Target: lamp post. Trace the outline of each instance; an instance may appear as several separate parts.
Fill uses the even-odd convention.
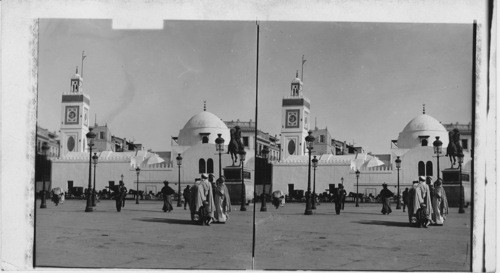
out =
[[[47,160],[47,150],[51,149],[50,148],[50,146],[45,142],[44,141],[41,148],[42,152],[42,160],[39,161],[41,166],[40,166],[42,182],[42,190],[41,203],[40,208],[46,208],[46,201],[45,182],[45,167]]]
[[[345,178],[341,177],[341,183],[343,186],[344,179]]]
[[[85,212],[91,212],[93,211],[92,204],[91,195],[92,187],[91,180],[92,154],[93,140],[96,136],[96,135],[93,131],[92,133],[93,128],[89,128],[89,132],[86,135],[89,148],[89,170],[88,189],[87,200]]]
[[[315,155],[312,160],[313,172],[313,186],[312,203],[312,209],[316,209],[316,200],[315,183],[315,179],[316,169],[318,165],[318,160]]]
[[[221,153],[224,152],[224,144],[225,140],[221,137],[221,134],[217,134],[218,136],[219,137],[215,140],[216,146],[216,150],[219,154],[219,178],[221,178],[222,177],[221,172]]]
[[[308,165],[308,188],[306,194],[306,204],[305,215],[312,215],[313,213],[312,211],[311,200],[311,153],[313,148],[313,144],[315,139],[313,135],[312,136],[312,131],[308,131],[308,136],[304,137],[307,144],[307,148],[309,152]]]
[[[121,181],[123,181],[124,177],[123,173],[122,175],[121,173]]]
[[[247,152],[242,149],[242,151],[240,151],[241,170],[241,182],[242,180],[241,188],[242,186],[241,193],[241,204],[240,211],[245,211],[247,210],[245,206],[245,194],[244,175],[244,164],[246,153]]]
[[[93,154],[92,158],[94,166],[94,181],[93,185],[92,200],[92,206],[95,207],[96,205],[96,166],[98,162],[98,157],[96,153]]]
[[[178,167],[178,198],[177,207],[182,207],[181,202],[181,189],[180,185],[181,179],[181,171],[180,173],[182,163],[182,159],[183,159],[180,152],[176,158]]]
[[[401,165],[401,161],[400,156],[397,156],[396,160],[395,160],[397,171],[397,204],[396,209],[401,209],[400,202],[400,180],[399,173]]]
[[[358,207],[359,207],[358,199],[359,195],[359,180],[360,172],[359,170],[355,170],[357,171],[355,172],[357,181],[356,186],[356,191],[355,206]]]
[[[263,189],[261,197],[262,201],[262,203],[260,211],[263,212],[267,211],[266,189],[266,183],[267,175],[264,179],[263,184]],[[266,168],[263,169],[266,170],[266,174],[267,172],[267,167],[269,156],[269,148],[266,146],[265,145],[261,152],[263,157],[265,160]]]
[[[136,204],[139,204],[139,175],[141,170],[140,167],[136,167],[137,180],[136,193]]]
[[[459,152],[461,153],[457,155],[458,159],[459,169],[460,190],[460,196],[459,213],[461,214],[465,213],[464,208],[464,194],[462,180],[462,168],[463,160],[464,156],[462,152]]]
[[[440,173],[439,160],[440,154],[442,154],[442,142],[438,139],[441,137],[437,136],[436,135],[436,139],[433,143],[434,149],[434,154],[436,154],[437,160],[437,179],[441,178],[440,177]]]

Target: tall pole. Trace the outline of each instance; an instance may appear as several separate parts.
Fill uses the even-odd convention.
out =
[[[219,178],[223,177],[222,176],[221,171],[221,152],[219,149]]]
[[[178,198],[177,207],[182,207],[181,202],[181,185],[180,187],[181,179],[181,165],[178,165]]]
[[[241,182],[242,180],[241,187],[242,187],[241,192],[241,202],[240,211],[245,211],[247,210],[245,206],[245,192],[244,175],[244,161],[242,158],[241,163]]]
[[[440,155],[439,157],[439,153],[436,155],[437,159],[437,178],[439,181],[440,177],[440,172],[439,159]]]
[[[401,168],[397,167],[397,202],[396,209],[401,209],[400,202],[400,178],[399,173],[400,169]]]
[[[136,193],[136,204],[139,204],[139,179],[140,169],[138,166],[136,169],[137,178]]]
[[[308,147],[309,152],[308,163],[308,187],[306,195],[306,209],[304,214],[307,215],[311,215],[313,214],[312,210],[311,201],[311,161],[311,147]]]
[[[89,144],[89,170],[88,189],[87,202],[85,212],[91,212],[93,211],[92,204],[91,196],[92,188],[92,180],[91,182],[92,174],[91,175],[92,167],[92,148],[93,144],[91,139]]]
[[[460,188],[459,211],[460,215],[461,214],[465,213],[464,206],[464,195],[462,179],[462,163],[460,159],[459,161],[459,172]]]
[[[312,203],[312,209],[316,209],[316,200],[315,183],[315,178],[316,170],[316,166],[314,166],[313,169],[313,186]]]
[[[258,110],[258,75],[259,65],[259,42],[260,26],[258,21],[256,21],[257,29],[256,34],[257,38],[256,49],[256,92],[255,115],[255,139],[254,150],[257,149],[257,136],[258,132],[257,132]],[[256,221],[256,212],[255,201],[254,204],[253,214],[252,241],[252,269],[253,269],[255,254],[256,229],[255,223]],[[255,199],[256,187],[256,183],[254,183],[254,201]],[[257,164],[255,159],[254,166],[256,171]]]
[[[96,189],[95,191],[96,185],[96,167],[97,163],[95,161],[94,164],[94,180],[93,185],[92,202],[92,206],[95,207],[96,205]],[[96,153],[94,153],[94,156],[96,156]]]
[[[356,200],[355,206],[358,207],[359,207],[358,199],[359,197],[359,171],[357,171],[356,176],[357,181],[356,186],[356,195],[355,202]]]

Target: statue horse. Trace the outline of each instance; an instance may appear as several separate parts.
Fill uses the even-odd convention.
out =
[[[456,156],[462,154],[462,148],[460,144],[460,135],[459,130],[456,128],[449,132],[449,143],[447,147],[447,152],[446,157],[447,155],[450,159],[451,167],[452,169],[456,163]]]
[[[238,160],[238,156],[244,148],[242,143],[241,140],[241,134],[240,127],[236,126],[230,130],[230,137],[231,137],[230,141],[228,145],[228,153],[231,154],[232,164],[234,167]]]

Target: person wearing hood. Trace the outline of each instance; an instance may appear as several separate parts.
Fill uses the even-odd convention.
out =
[[[414,213],[417,217],[419,226],[428,227],[431,223],[431,217],[433,212],[431,198],[431,193],[429,188],[425,181],[427,180],[424,176],[419,176],[419,183],[416,188],[415,191],[414,208],[413,206]]]
[[[229,212],[231,212],[231,203],[228,189],[225,183],[225,178],[223,175],[221,178],[217,179],[214,190],[214,204],[215,208],[214,219],[216,222],[223,223],[227,222]]]
[[[446,216],[448,213],[448,204],[445,190],[442,186],[442,179],[438,179],[434,184],[434,193],[432,197],[433,201],[432,203],[433,205],[433,215],[432,219],[436,225],[443,225],[445,220],[446,220]]]

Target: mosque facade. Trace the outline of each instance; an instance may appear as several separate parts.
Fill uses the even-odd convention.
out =
[[[213,173],[218,177],[219,167],[224,168],[233,164],[231,158],[227,151],[227,145],[230,139],[229,129],[220,118],[205,110],[191,117],[180,131],[177,137],[173,137],[171,142],[172,152],[159,152],[147,151],[140,149],[131,151],[126,149],[121,152],[106,148],[110,141],[110,133],[106,126],[98,126],[96,142],[97,145],[93,151],[99,158],[96,166],[96,190],[101,190],[117,184],[122,179],[128,189],[157,193],[163,185],[164,180],[170,181],[177,191],[180,180],[181,191],[188,185],[193,184],[195,179],[200,177],[200,173]],[[89,159],[90,153],[85,135],[89,130],[88,114],[90,107],[90,99],[88,95],[83,93],[82,84],[83,80],[77,72],[71,79],[70,92],[62,94],[61,131],[61,151],[59,157],[51,158],[52,164],[51,188],[59,187],[68,193],[71,188],[78,187],[88,188],[89,180]],[[254,150],[246,149],[245,170],[253,177]],[[219,156],[216,152],[215,142],[219,133],[225,140],[225,152],[221,154],[221,158],[219,166]],[[150,163],[151,158],[166,156],[163,163]],[[176,163],[176,158],[179,154],[183,158],[180,168]],[[92,174],[91,183],[95,183]],[[92,164],[92,173],[95,166]]]
[[[123,179],[126,188],[155,193],[161,189],[163,180],[170,181],[176,191],[180,180],[181,191],[203,173],[213,173],[218,176],[219,169],[234,165],[226,149],[230,139],[230,131],[226,123],[214,114],[204,110],[190,118],[185,125],[171,141],[171,152],[156,152],[141,150],[117,152],[106,150],[96,150],[99,160],[96,166],[96,191],[116,184]],[[316,193],[322,193],[342,183],[348,192],[377,195],[382,188],[382,183],[387,183],[391,191],[397,193],[398,173],[394,162],[398,156],[401,160],[399,179],[400,191],[410,187],[413,181],[422,175],[437,178],[438,171],[437,162],[432,143],[438,136],[443,143],[444,152],[448,143],[448,131],[442,124],[424,111],[422,114],[417,116],[408,123],[399,134],[394,146],[388,154],[377,155],[366,153],[361,149],[353,149],[353,153],[337,153],[332,145],[319,149],[321,142],[314,156],[318,159],[318,167],[311,174],[311,190],[315,189]],[[282,119],[280,139],[280,145],[276,147],[279,160],[272,161],[272,185],[270,191],[281,190],[288,195],[294,190],[307,191],[308,157],[305,140],[309,130],[311,102],[304,94],[302,81],[297,77],[291,83],[290,94],[282,99]],[[89,180],[89,152],[85,134],[89,131],[88,116],[90,105],[90,97],[83,93],[81,77],[76,73],[71,79],[70,92],[62,94],[60,157],[52,159],[52,174],[51,188],[60,187],[67,192],[72,187],[80,187],[87,188]],[[255,151],[246,147],[245,170],[249,172],[251,183],[255,175]],[[220,159],[215,147],[215,141],[220,134],[225,140],[225,150]],[[470,171],[470,149],[464,149],[464,172]],[[450,164],[443,154],[440,158],[440,171],[449,168]],[[156,157],[167,157],[163,163],[153,163],[150,159]],[[181,166],[176,165],[176,158],[179,154],[183,158]],[[333,143],[328,132],[317,132],[328,136],[324,141]],[[355,174],[358,169],[360,174],[358,179]]]
[[[382,184],[386,183],[391,191],[397,194],[398,178],[400,192],[412,186],[412,182],[420,176],[428,176],[435,180],[439,172],[451,167],[450,162],[445,156],[448,139],[448,130],[435,118],[425,113],[425,107],[423,113],[410,120],[400,133],[389,154],[374,155],[370,153],[366,153],[361,149],[355,149],[353,153],[337,153],[333,147],[329,147],[329,133],[315,129],[316,136],[326,136],[324,140],[316,139],[312,155],[318,159],[318,165],[315,171],[311,166],[311,191],[318,193],[327,192],[342,183],[348,192],[377,196],[382,188]],[[298,77],[291,83],[291,95],[283,98],[282,109],[281,140],[281,160],[273,163],[273,183],[272,190],[280,190],[291,196],[296,189],[305,192],[308,188],[308,164],[309,156],[305,147],[305,137],[309,129],[308,118],[310,114],[310,100],[303,95],[302,82]],[[433,142],[438,138],[442,141],[443,153],[440,157],[440,166],[438,171],[437,159],[434,153]],[[471,157],[469,149],[464,149],[464,159],[463,172],[470,172]],[[398,157],[401,161],[401,166],[398,173],[395,162]],[[359,178],[355,177],[358,169],[360,173]]]

